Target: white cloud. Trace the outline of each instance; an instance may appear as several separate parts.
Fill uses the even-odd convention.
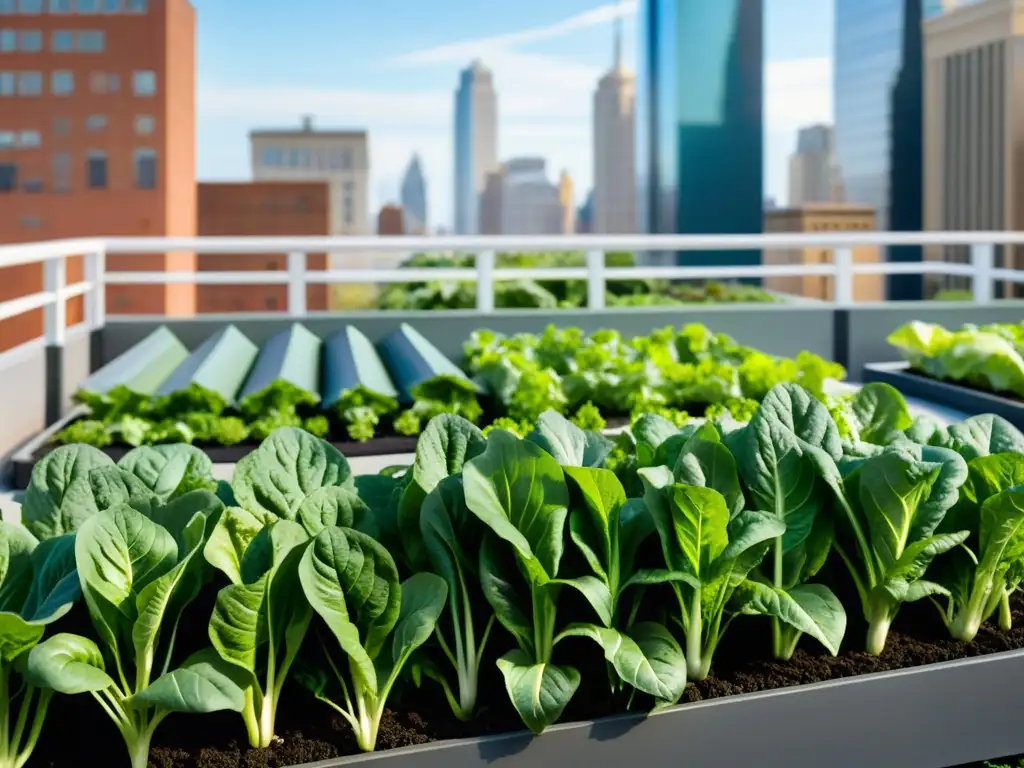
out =
[[[522,30],[517,32],[461,41],[407,53],[389,60],[390,64],[398,66],[418,66],[426,64],[451,63],[463,64],[476,57],[489,59],[496,49],[510,49],[565,36],[576,31],[606,24],[618,18],[636,15],[637,0],[626,0],[621,3],[610,3],[568,18],[554,24]]]
[[[382,91],[297,87],[229,87],[201,84],[199,92],[200,117],[252,128],[296,125],[299,115],[312,114],[323,127],[367,128],[370,136],[373,207],[396,197],[399,181],[412,152],[420,152],[427,173],[432,220],[450,222],[452,203],[452,118],[456,71],[478,55],[493,72],[498,96],[500,156],[537,155],[547,158],[552,179],[562,168],[568,169],[576,182],[577,195],[582,199],[591,183],[592,99],[602,69],[565,58],[521,50],[524,46],[607,24],[619,16],[635,14],[636,1],[608,4],[552,25],[414,51],[382,63],[396,73],[408,68],[439,68],[451,73],[451,90],[419,91]],[[787,158],[800,125],[832,121],[831,63],[828,59],[768,62],[765,72],[765,193],[785,200]]]

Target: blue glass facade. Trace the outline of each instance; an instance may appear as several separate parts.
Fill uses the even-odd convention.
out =
[[[761,233],[763,210],[763,0],[642,0],[639,7],[640,50],[636,106],[640,228],[649,233],[710,234]],[[677,254],[676,262],[687,265],[760,263],[758,252],[690,252]]]
[[[834,65],[835,149],[846,200],[875,207],[879,230],[920,231],[923,226],[923,61],[922,20],[942,12],[942,0],[836,0]],[[919,299],[922,295],[922,278],[914,275],[893,275],[888,278],[889,299]],[[923,257],[920,247],[890,247],[888,254],[889,261],[918,261]]]
[[[474,160],[475,156],[473,120],[474,69],[470,67],[461,72],[459,86],[455,96],[454,135],[454,187],[455,191],[454,224],[456,234],[477,234],[478,200],[474,181],[475,177]]]

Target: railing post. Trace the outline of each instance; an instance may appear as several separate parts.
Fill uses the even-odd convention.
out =
[[[587,278],[587,306],[589,310],[600,310],[605,308],[605,299],[606,287],[604,271],[605,267],[605,253],[600,250],[586,252]]]
[[[306,252],[291,252],[288,256],[288,273],[289,277],[288,288],[288,312],[293,317],[300,317],[305,315],[307,311]]]
[[[494,292],[494,279],[495,253],[491,251],[484,251],[477,254],[475,258],[477,273],[476,298],[476,310],[483,313],[492,313],[495,307]]]
[[[105,264],[105,251],[98,251],[85,254],[85,281],[92,286],[84,295],[86,324],[89,334],[90,356],[90,373],[97,371],[103,365],[102,348],[102,336],[105,325],[106,307]]]
[[[847,307],[854,304],[854,273],[853,269],[854,261],[852,248],[835,248],[834,253],[835,274],[834,283],[834,301],[838,306]]]
[[[973,300],[978,303],[987,304],[993,301],[994,290],[993,279],[994,257],[994,246],[990,244],[973,244],[971,248],[971,258],[973,269],[972,284]]]
[[[66,300],[64,293],[66,282],[65,257],[62,255],[44,260],[44,291],[50,294],[50,301],[44,308],[45,361],[45,422],[47,426],[54,424],[61,418],[63,410],[64,350],[66,331]]]

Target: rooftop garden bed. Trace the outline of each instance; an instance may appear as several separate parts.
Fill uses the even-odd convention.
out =
[[[0,748],[50,768],[81,765],[82,754],[103,755],[105,763],[166,768],[292,765],[438,740],[527,731],[542,745],[555,743],[627,758],[648,712],[671,730],[649,745],[659,768],[687,760],[688,748],[707,767],[709,743],[667,737],[699,721],[731,734],[737,722],[764,722],[803,701],[809,712],[840,712],[831,737],[843,749],[863,740],[863,724],[846,720],[846,712],[874,717],[868,699],[900,702],[879,724],[874,746],[902,733],[921,749],[946,748],[955,726],[931,715],[936,707],[990,707],[959,734],[972,742],[957,756],[988,758],[986,737],[1017,745],[998,724],[1024,659],[1024,606],[1017,591],[1024,573],[1024,435],[996,416],[977,416],[949,427],[911,416],[899,392],[877,383],[826,406],[800,385],[774,385],[746,423],[675,423],[655,413],[641,415],[616,439],[576,426],[554,411],[543,412],[525,437],[497,428],[486,434],[462,417],[444,413],[427,423],[411,465],[354,478],[344,455],[299,427],[280,427],[237,465],[231,483],[213,481],[208,456],[185,444],[138,448],[117,462],[89,445],[62,445],[37,464],[17,522],[0,523],[3,559],[0,691],[4,704]],[[537,764],[537,753],[487,753],[489,742],[450,742],[438,751],[394,753],[403,765]],[[796,766],[820,765],[821,746],[792,747]],[[600,721],[583,732],[551,725],[629,713],[632,721]],[[742,696],[795,685],[797,700]],[[859,675],[931,664],[923,675]],[[769,728],[787,751],[792,738],[781,721]],[[972,679],[987,692],[980,702],[967,694]],[[962,664],[952,660],[988,655],[991,663]],[[806,685],[856,676],[847,686]],[[701,701],[729,696],[722,707],[702,708]]]
[[[798,382],[823,399],[825,381],[845,377],[843,368],[805,351],[793,359],[779,358],[742,345],[699,324],[655,330],[648,336],[627,338],[612,330],[586,334],[579,329],[550,327],[542,333],[506,337],[484,330],[469,334],[463,360],[451,361],[411,326],[405,325],[375,345],[351,325],[322,340],[298,323],[258,347],[233,326],[227,326],[190,353],[170,331],[162,327],[83,383],[75,397],[89,408],[32,451],[34,461],[59,444],[85,443],[118,455],[140,445],[183,442],[199,446],[221,461],[236,461],[279,426],[300,426],[353,456],[411,451],[428,420],[443,413],[458,415],[482,427],[494,425],[528,432],[543,411],[554,410],[590,429],[627,426],[638,414],[656,412],[681,425],[692,416],[731,414],[746,419],[772,385],[782,382]]]

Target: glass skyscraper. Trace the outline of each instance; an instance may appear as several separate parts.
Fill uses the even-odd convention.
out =
[[[836,158],[846,201],[874,206],[879,230],[920,231],[923,226],[923,19],[942,13],[942,0],[835,0],[834,94]],[[919,299],[922,295],[922,278],[918,275],[893,275],[888,278],[889,299]],[[918,261],[923,257],[920,247],[890,247],[887,258],[891,261]]]
[[[640,230],[651,234],[730,234],[761,233],[763,217],[763,0],[641,0],[639,7],[640,48],[637,89],[637,162]],[[760,264],[760,252],[685,252],[675,255],[675,262],[686,265]]]
[[[474,61],[469,67],[460,72],[458,89],[455,95],[454,126],[454,170],[455,192],[454,208],[455,230],[457,234],[467,235],[479,233],[479,197],[485,186],[487,174],[497,168],[497,103],[492,74],[480,61]]]

